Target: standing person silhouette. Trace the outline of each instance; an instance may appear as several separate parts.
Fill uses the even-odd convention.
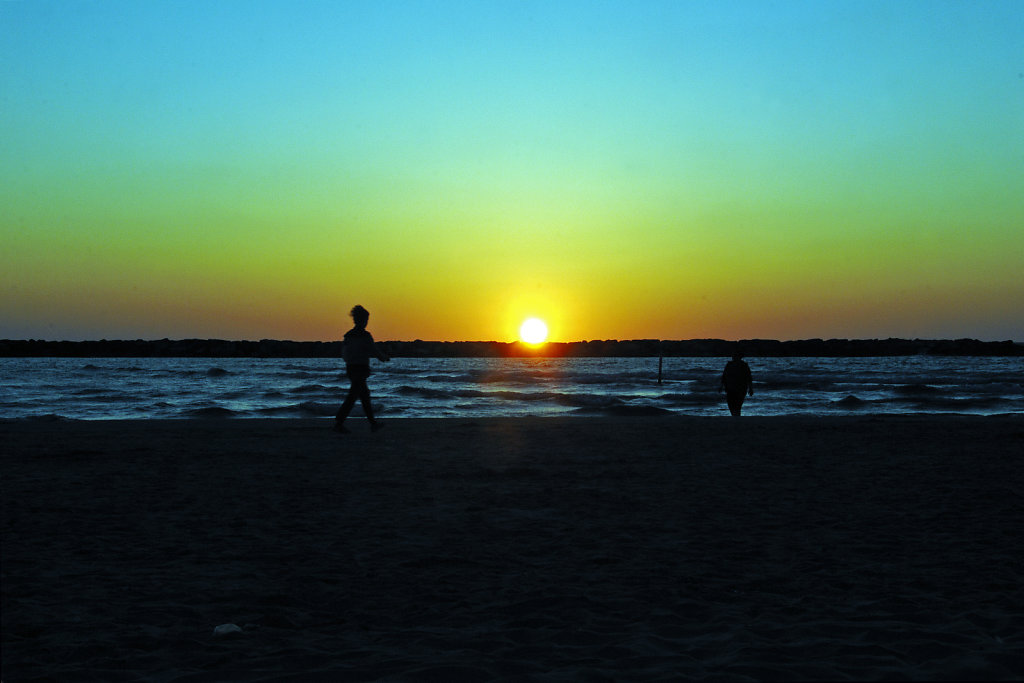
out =
[[[370,374],[370,358],[375,357],[384,362],[391,360],[388,354],[375,344],[372,336],[366,328],[370,314],[362,305],[357,305],[349,312],[354,322],[353,328],[344,334],[342,354],[346,364],[346,374],[351,382],[347,396],[336,414],[334,429],[342,433],[349,433],[348,429],[343,425],[358,397],[373,433],[383,427],[374,417],[367,380]]]
[[[743,402],[747,393],[753,397],[753,387],[751,370],[746,362],[742,360],[742,354],[737,350],[733,355],[732,360],[727,363],[721,377],[721,385],[720,390],[726,392],[728,406],[732,416],[740,416]]]

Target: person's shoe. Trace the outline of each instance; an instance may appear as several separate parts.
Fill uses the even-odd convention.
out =
[[[346,434],[352,433],[341,423],[334,423],[333,430],[339,433]]]
[[[384,426],[381,422],[377,421],[375,421],[370,425],[371,431],[372,432],[376,432],[383,428]]]

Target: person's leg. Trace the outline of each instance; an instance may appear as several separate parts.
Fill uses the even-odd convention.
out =
[[[730,411],[733,416],[741,416],[741,408],[744,401],[745,395],[743,392],[727,392],[727,401]]]
[[[363,379],[362,386],[360,389],[359,398],[365,414],[371,425],[371,428],[375,431],[377,427],[378,423],[374,416],[371,399],[370,391],[367,382]]]
[[[348,373],[351,383],[349,397],[345,398],[349,409],[344,413],[347,416],[357,398],[360,402],[373,431],[377,431],[381,425],[375,418],[373,410],[370,392],[367,381],[370,373],[369,367],[357,366],[349,366]]]
[[[335,417],[335,429],[342,431],[347,431],[343,424],[355,403],[359,394],[358,389],[357,382],[352,380],[347,394]]]
[[[348,432],[343,423],[350,413],[357,399],[361,398],[362,392],[366,387],[366,377],[358,366],[347,366],[346,371],[350,384],[347,395],[335,416],[335,429],[344,432]]]

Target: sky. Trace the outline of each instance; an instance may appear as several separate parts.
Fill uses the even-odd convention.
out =
[[[60,2],[0,1],[0,339],[190,338],[336,340],[351,324],[347,311],[357,303],[371,310],[370,329],[379,340],[514,340],[525,317],[546,320],[552,339],[939,338],[1024,339],[1024,2],[1009,1],[571,1],[366,2],[234,1]]]

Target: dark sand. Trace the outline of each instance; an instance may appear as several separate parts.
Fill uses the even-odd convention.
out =
[[[39,679],[76,681],[459,680],[897,679],[1024,679],[1024,421],[1020,417],[722,418],[392,420],[374,436],[356,419],[349,437],[330,432],[329,421],[291,420],[76,422],[0,421],[2,520],[2,681]],[[236,623],[242,633],[215,638],[215,626]]]

